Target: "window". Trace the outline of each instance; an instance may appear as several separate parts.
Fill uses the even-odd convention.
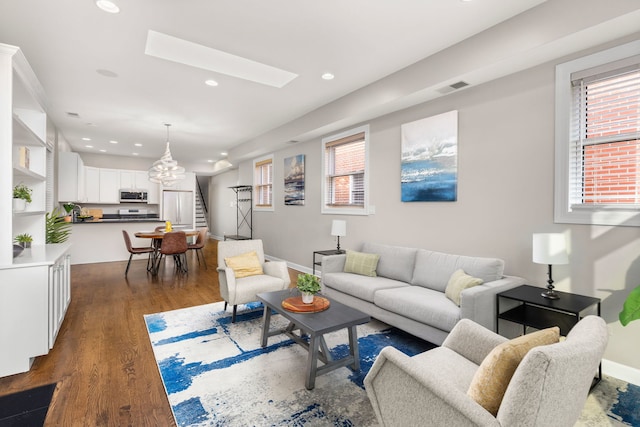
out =
[[[256,210],[260,210],[269,211],[273,210],[272,197],[273,171],[273,155],[265,158],[259,159],[254,162],[254,206]]]
[[[556,222],[613,225],[630,225],[640,226],[640,54],[640,42],[635,42],[557,66],[556,73],[556,199],[555,214]]]
[[[369,127],[365,126],[323,139],[323,160],[324,168],[322,213],[334,213],[364,215],[368,215],[368,141]]]

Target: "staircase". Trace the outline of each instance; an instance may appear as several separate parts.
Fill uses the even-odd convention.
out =
[[[198,191],[194,192],[196,193],[195,203],[196,209],[196,228],[209,227],[207,219],[208,215],[207,214],[205,205],[202,200],[199,185],[198,186]]]

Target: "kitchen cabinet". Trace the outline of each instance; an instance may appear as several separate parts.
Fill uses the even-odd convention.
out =
[[[100,203],[100,169],[95,167],[91,167],[87,166],[85,169],[85,195],[83,199],[84,203]]]
[[[155,183],[150,182],[148,178],[148,171],[122,170],[120,172],[120,189],[126,189],[145,190],[148,194],[148,204],[159,204],[159,185]]]
[[[86,198],[85,185],[85,169],[83,161],[79,154],[74,152],[60,152],[58,156],[58,200],[61,202],[74,202],[78,203],[85,202]]]
[[[120,203],[119,199],[120,181],[120,171],[116,169],[111,169],[99,168],[99,199],[101,204],[116,204]]]

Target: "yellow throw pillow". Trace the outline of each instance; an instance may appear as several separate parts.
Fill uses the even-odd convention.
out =
[[[483,280],[466,274],[462,269],[458,269],[451,276],[445,289],[445,295],[457,305],[460,306],[460,294],[466,289],[483,283]]]
[[[537,346],[553,344],[559,342],[559,327],[553,327],[520,336],[497,346],[487,355],[476,372],[469,387],[467,394],[493,415],[496,416],[502,400],[511,379],[519,364],[529,350]]]
[[[263,270],[256,252],[252,251],[244,254],[226,258],[224,260],[227,266],[233,270],[236,278],[241,278],[256,275],[263,275]]]

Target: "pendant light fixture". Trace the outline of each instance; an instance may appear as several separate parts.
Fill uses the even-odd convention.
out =
[[[174,186],[177,180],[185,179],[185,168],[178,166],[177,161],[173,160],[170,150],[169,131],[170,124],[165,124],[167,131],[166,149],[164,154],[161,159],[155,162],[149,170],[148,174],[150,182],[161,183],[163,186],[168,187]]]

